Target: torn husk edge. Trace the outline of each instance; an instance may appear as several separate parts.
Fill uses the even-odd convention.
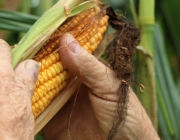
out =
[[[82,12],[92,8],[96,6],[97,4],[97,2],[93,1],[86,1],[81,3],[81,0],[75,0],[77,1],[71,0],[61,0],[58,2],[50,9],[45,13],[44,13],[42,17],[40,17],[37,21],[30,29],[27,33],[22,39],[16,46],[12,51],[12,64],[14,69],[19,62],[29,58],[32,58],[39,50],[42,46],[50,37],[59,26],[68,18],[72,16],[74,16]]]

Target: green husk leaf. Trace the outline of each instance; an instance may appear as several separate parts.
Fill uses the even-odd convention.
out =
[[[98,4],[93,1],[88,1],[84,2],[80,4],[72,9],[71,14],[70,12],[67,18],[77,15],[82,12],[92,8],[96,6],[98,6],[96,5]],[[40,45],[38,48],[37,46],[37,49],[33,51],[33,53],[27,58],[32,58],[39,50],[41,47]]]
[[[71,12],[72,13],[68,16],[71,17],[69,16],[74,16],[78,14],[82,11],[85,11],[94,7],[97,6],[97,5],[98,4],[93,1],[87,1],[85,2],[84,2],[80,4],[74,8],[73,9]]]
[[[35,54],[42,46],[48,39],[57,28],[69,17],[73,16],[96,6],[96,2],[94,1],[88,1],[81,3],[79,2],[81,1],[65,0],[67,1],[61,1],[57,2],[54,6],[45,13],[44,13],[42,17],[39,18],[36,23],[32,26],[28,32],[23,38],[12,51],[12,55],[13,59],[12,64],[14,68],[19,62],[28,58],[32,58]],[[80,3],[80,5],[78,5],[79,3]],[[92,5],[92,6],[90,5],[91,3]],[[84,5],[84,9],[83,7]]]

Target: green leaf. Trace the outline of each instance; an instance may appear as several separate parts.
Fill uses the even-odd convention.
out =
[[[166,118],[164,123],[167,124],[168,131],[171,138],[176,139],[180,139],[180,135],[178,130],[180,130],[179,115],[180,117],[180,98],[177,89],[173,80],[171,70],[170,72],[169,66],[164,48],[165,46],[163,38],[163,35],[161,31],[161,26],[158,24],[156,24],[155,35],[155,59],[156,76],[157,80],[160,90],[160,92],[158,96],[159,97],[164,98],[159,100],[163,100],[165,104],[165,107],[159,106],[163,114],[165,108],[168,113],[169,117],[169,119],[168,121],[167,118],[164,113],[164,118]],[[172,127],[171,129],[169,126],[169,121],[171,122]],[[174,133],[172,133],[172,128],[173,128]],[[157,101],[160,103],[162,102]]]
[[[28,23],[32,25],[35,21],[36,23],[36,21],[39,17],[32,15],[19,12],[11,11],[4,10],[0,9],[0,19],[8,19],[12,21],[17,21],[25,23]]]
[[[0,25],[0,29],[9,30],[13,31],[17,31],[20,32],[18,31],[22,32],[26,32],[29,28],[24,27],[26,28],[23,27],[19,27],[12,25],[1,22]],[[1,20],[1,19],[0,18],[0,20]]]
[[[27,32],[30,28],[32,25],[31,24],[23,23],[16,21],[14,21],[6,19],[1,19],[0,17],[0,22],[1,20],[0,25],[0,29],[10,30],[15,31],[20,31]]]

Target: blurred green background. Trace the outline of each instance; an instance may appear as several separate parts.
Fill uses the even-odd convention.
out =
[[[180,1],[178,0],[114,0],[103,0],[117,10],[118,13],[126,17],[127,21],[132,23],[141,30],[141,42],[139,46],[137,46],[137,52],[134,58],[135,68],[134,80],[136,84],[133,86],[138,96],[148,113],[162,140],[180,140],[180,120],[179,122],[180,114],[180,76],[179,72],[180,66],[180,19],[178,16]],[[4,39],[11,45],[18,43],[18,42],[28,30],[35,21],[58,0],[0,0],[0,38]],[[144,92],[139,91],[140,85],[141,84],[145,86]],[[42,139],[40,135],[35,138],[38,140]],[[13,11],[14,12],[7,12],[1,9]],[[21,12],[17,14],[15,11]]]

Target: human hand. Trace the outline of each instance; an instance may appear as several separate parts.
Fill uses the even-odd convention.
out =
[[[0,53],[1,51],[0,60],[0,139],[3,140],[33,140],[34,138],[34,130],[35,124],[31,106],[31,99],[34,88],[35,83],[39,70],[38,65],[35,61],[31,60],[27,60],[22,62],[13,70],[12,63],[12,58],[10,48],[7,43],[2,40],[0,40]]]
[[[62,38],[60,46],[60,53],[62,61],[71,72],[79,77],[85,85],[81,86],[81,88],[67,103],[51,121],[46,126],[42,132],[43,136],[47,139],[54,139],[52,140],[61,139],[83,139],[106,139],[107,135],[111,128],[115,113],[116,113],[117,101],[117,91],[121,82],[113,71],[97,60],[96,58],[80,47],[76,40],[70,35],[66,33]],[[155,130],[152,125],[150,120],[141,104],[132,90],[130,88],[129,93],[129,99],[126,118],[122,128],[116,136],[116,139],[141,140],[155,140],[159,139]]]

